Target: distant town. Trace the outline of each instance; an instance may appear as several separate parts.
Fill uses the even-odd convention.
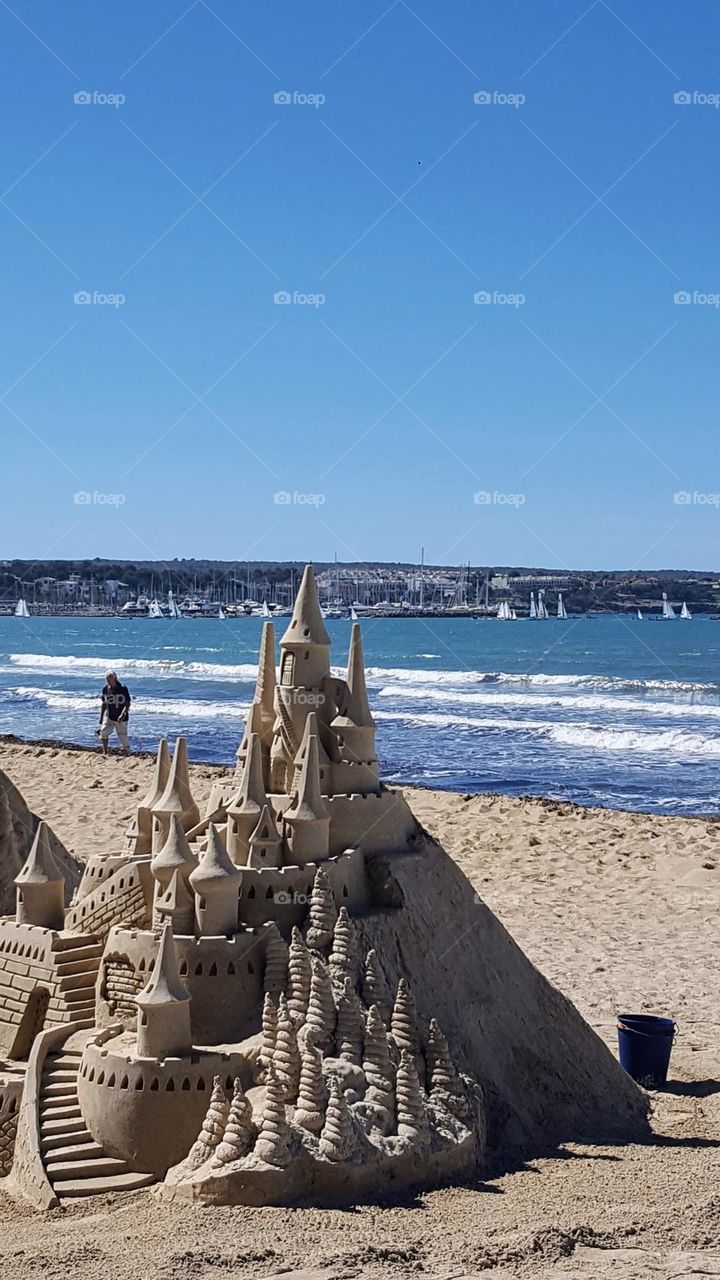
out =
[[[428,564],[319,562],[315,565],[321,603],[327,616],[426,616],[513,617],[607,613],[644,614],[671,610],[711,614],[720,613],[720,580],[715,573],[694,571],[568,571],[506,566],[436,566]],[[302,570],[302,562],[177,560],[171,562],[95,560],[75,561],[0,561],[0,614],[26,616],[232,617],[257,614],[263,616],[289,614]]]

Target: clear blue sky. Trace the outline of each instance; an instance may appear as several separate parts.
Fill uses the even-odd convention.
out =
[[[65,5],[0,4],[2,74],[0,420],[2,435],[1,556],[415,559],[424,543],[427,561],[602,567],[717,567],[719,309],[708,302],[674,303],[675,292],[720,293],[717,226],[720,111],[701,96],[720,92],[718,5],[660,5],[654,0],[517,0],[440,5],[426,0],[237,5],[227,0]],[[123,304],[73,301],[82,292],[125,296]],[[473,501],[476,493],[524,496],[521,504]],[[325,301],[275,303],[278,291]],[[476,292],[526,301],[475,303]],[[497,98],[522,94],[521,106]]]

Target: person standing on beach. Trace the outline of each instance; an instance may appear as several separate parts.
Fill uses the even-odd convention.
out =
[[[128,722],[131,697],[127,686],[120,683],[115,672],[111,671],[106,674],[106,683],[103,688],[101,698],[100,725],[97,733],[101,740],[104,755],[108,755],[108,740],[112,731],[116,732],[124,756],[129,756],[128,731]]]

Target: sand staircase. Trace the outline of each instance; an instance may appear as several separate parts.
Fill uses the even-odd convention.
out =
[[[67,1016],[62,1020],[93,1025],[95,1014],[95,986],[98,968],[103,949],[100,941],[94,934],[68,936],[59,935],[55,941],[53,953],[55,973],[59,990],[51,1003],[51,1010],[56,1003]]]
[[[83,1050],[65,1045],[60,1052],[48,1054],[43,1067],[39,1114],[42,1158],[46,1174],[55,1194],[59,1199],[90,1196],[94,1194],[134,1190],[148,1185],[155,1180],[153,1174],[132,1171],[125,1161],[107,1156],[86,1128],[78,1102],[77,1079]]]

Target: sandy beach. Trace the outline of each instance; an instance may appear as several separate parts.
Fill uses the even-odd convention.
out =
[[[325,1278],[419,1274],[445,1278],[475,1275],[605,1276],[720,1274],[720,1198],[717,1194],[717,1147],[720,1142],[718,976],[716,922],[720,900],[719,826],[713,821],[585,809],[549,801],[410,790],[405,795],[421,823],[440,840],[532,961],[564,992],[612,1047],[617,1012],[655,1012],[673,1016],[679,1024],[668,1091],[653,1095],[655,1142],[644,1146],[567,1148],[481,1185],[430,1192],[401,1207],[362,1206],[356,1210],[196,1209],[163,1205],[152,1191],[123,1198],[96,1198],[42,1218],[0,1192],[0,1274],[18,1278],[83,1276],[88,1280],[127,1278],[214,1280],[227,1275],[273,1276],[316,1267]],[[60,840],[79,860],[116,844],[150,778],[150,759],[104,759],[94,752],[0,742],[0,763],[33,810],[49,820]],[[201,808],[219,769],[192,766],[193,788]]]

